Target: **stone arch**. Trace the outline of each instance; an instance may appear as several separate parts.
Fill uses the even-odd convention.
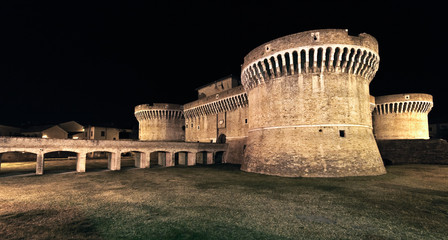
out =
[[[315,68],[314,70],[314,63],[316,59],[315,60],[314,55],[315,51],[314,48],[310,48],[308,51],[308,61],[307,68],[310,69],[311,72],[314,72]]]
[[[196,153],[196,164],[206,165],[207,163],[207,151],[200,151]]]
[[[350,51],[348,58],[348,64],[347,62],[346,72],[349,73],[351,72],[351,69],[353,65],[356,52],[357,51],[353,48],[351,48]]]
[[[344,47],[342,52],[341,59],[340,68],[341,66],[341,72],[346,72],[347,62],[348,64],[349,51],[347,47]]]
[[[130,167],[145,168],[149,167],[149,153],[144,151],[140,149],[122,149],[120,153],[120,159],[121,157],[120,164],[120,168],[126,167]]]
[[[338,47],[336,47],[334,51],[333,62],[333,66],[332,66],[335,71],[338,71],[339,70],[340,58],[340,48]]]
[[[278,54],[276,58],[275,58],[277,66],[276,68],[277,70],[277,76],[283,76],[285,74],[284,71],[284,67],[283,69],[284,63],[284,62],[282,58],[282,55],[280,54]]]
[[[317,51],[317,60],[316,58],[317,64],[317,68],[320,70],[318,71],[322,71],[323,61],[324,56],[323,53],[323,48],[321,47],[319,47]]]
[[[302,71],[307,73],[308,72],[308,68],[306,67],[307,63],[306,65],[308,59],[307,57],[307,53],[305,49],[302,49],[300,52],[300,59],[299,57],[300,66],[299,66],[301,70]],[[300,73],[300,70],[299,71]]]
[[[354,62],[351,73],[354,74],[356,74],[357,70],[359,67],[361,60],[362,53],[361,49],[357,49],[356,54],[354,60]]]
[[[278,73],[277,70],[278,63],[276,61],[274,56],[272,56],[269,58],[269,62],[271,66],[272,76],[277,77],[280,75]]]
[[[262,80],[266,79],[266,73],[261,61],[258,61],[257,64],[257,66],[261,75],[261,77],[264,79]]]
[[[171,157],[171,153],[169,151],[163,150],[157,150],[150,152],[150,164],[151,168],[153,166],[171,166],[171,159],[168,159]],[[167,164],[168,162],[168,165]]]
[[[174,166],[187,166],[192,164],[188,164],[192,161],[189,158],[193,157],[192,152],[184,150],[182,150],[174,153]]]
[[[272,76],[272,74],[270,70],[270,65],[268,61],[269,60],[265,58],[263,61],[264,66],[266,74],[267,74],[268,78],[271,78]]]
[[[297,51],[293,51],[292,53],[292,57],[293,69],[294,73],[299,73],[299,67],[300,69],[299,62],[299,55]]]
[[[366,60],[367,55],[367,51],[365,50],[363,51],[362,52],[362,53],[358,68],[356,74],[358,75],[362,75],[362,71],[364,68]]]
[[[327,71],[331,71],[332,67],[331,69],[331,57],[332,49],[331,47],[327,47],[325,51],[325,66],[327,70]]]
[[[289,75],[293,74],[293,68],[291,60],[291,54],[288,52],[287,51],[284,55],[285,61],[285,71],[286,75]]]
[[[35,172],[36,166],[37,152],[33,151],[29,151],[28,149],[22,149],[25,151],[21,151],[15,150],[14,151],[8,150],[0,150],[0,172],[1,176],[8,176],[21,174],[25,174]]]
[[[371,70],[372,66],[371,66],[373,59],[373,53],[369,51],[367,54],[366,60],[365,61],[365,65],[361,73],[361,76],[366,77],[368,77],[369,73]]]
[[[214,163],[217,164],[221,164],[223,163],[225,151],[217,151],[216,153],[215,151],[214,158]]]
[[[89,169],[91,171],[96,171],[104,169],[110,169],[111,165],[112,157],[119,157],[117,156],[111,156],[114,155],[113,151],[109,150],[109,151],[100,149],[102,150],[95,150],[86,152],[86,157],[85,170]]]
[[[50,149],[42,151],[43,155],[43,171],[60,172],[65,172],[73,170],[73,171],[77,170],[77,163],[79,151],[71,149],[59,149],[61,150],[54,149]]]
[[[217,143],[226,143],[226,135],[224,134],[220,134],[217,140]]]

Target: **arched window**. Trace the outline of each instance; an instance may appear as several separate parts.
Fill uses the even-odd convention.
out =
[[[339,62],[340,64],[340,59],[339,57],[340,53],[340,49],[338,46],[335,50],[334,55],[333,66],[334,68],[338,67]]]
[[[314,69],[314,60],[315,62],[314,55],[314,51],[316,51],[312,48],[310,49],[309,50],[309,64],[308,66],[310,70],[311,68],[311,73]]]
[[[306,52],[305,50],[301,50],[300,55],[300,63],[302,71],[306,71]]]
[[[297,51],[293,51],[292,55],[293,59],[292,57],[293,63],[293,68],[295,73],[298,73],[298,67],[299,69],[298,62],[298,55]]]
[[[320,70],[322,68],[323,54],[323,48],[318,48],[317,57],[317,66]]]
[[[330,65],[331,55],[332,49],[333,48],[329,47],[326,49],[325,56],[325,66],[327,69],[327,71],[330,71]]]
[[[285,57],[285,61],[284,65],[285,63],[286,74],[290,75],[292,74],[291,69],[291,63],[290,56],[289,52],[286,52],[284,56]]]

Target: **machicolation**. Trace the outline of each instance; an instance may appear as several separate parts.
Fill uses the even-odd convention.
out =
[[[382,96],[376,97],[376,105],[373,114],[373,126],[376,139],[382,140],[386,139],[390,140],[395,139],[429,139],[428,118],[428,114],[431,110],[433,106],[433,100],[432,96],[428,94],[412,93],[406,94],[399,94]]]
[[[289,35],[269,42],[256,48],[245,57],[241,75],[241,81],[247,92],[249,103],[249,126],[246,151],[242,167],[244,171],[291,177],[334,177],[384,174],[385,170],[372,131],[369,85],[379,66],[378,43],[371,35],[349,36],[347,30],[333,29],[323,29],[310,31]]]
[[[139,123],[139,140],[164,141],[184,141],[185,136],[184,127],[185,122],[183,114],[183,107],[177,104],[155,103],[153,105],[145,104],[139,105],[135,107],[135,116]]]

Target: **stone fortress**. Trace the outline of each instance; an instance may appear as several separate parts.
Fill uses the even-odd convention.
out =
[[[156,103],[152,105],[144,104],[135,107],[135,115],[139,123],[139,140],[162,141],[183,141],[185,137],[183,129],[184,125],[183,109],[181,105],[173,104],[160,104]],[[153,130],[157,128],[157,132]]]
[[[413,93],[411,94],[399,94],[375,97],[376,105],[373,114],[374,132],[376,139],[429,139],[428,120],[428,115],[433,105],[433,99],[431,95],[425,94],[419,94]]]
[[[228,76],[196,89],[198,93],[198,100],[183,105],[164,103],[143,104],[136,106],[134,114],[139,123],[139,141],[127,140],[58,139],[52,138],[0,137],[0,153],[27,153],[36,157],[36,175],[44,174],[45,159],[52,153],[63,151],[76,155],[76,172],[85,172],[87,167],[87,156],[98,153],[107,155],[107,169],[112,170],[121,170],[123,156],[132,155],[134,167],[147,168],[156,165],[169,167],[178,165],[191,166],[198,164],[229,163],[240,164],[243,171],[288,177],[334,177],[379,175],[386,173],[384,164],[416,163],[448,164],[448,141],[441,139],[429,139],[428,114],[434,105],[431,94],[409,93],[375,97],[370,95],[369,85],[378,70],[380,60],[377,42],[374,37],[364,33],[357,36],[350,36],[347,30],[335,29],[323,29],[303,32],[282,37],[259,46],[247,54],[242,65],[241,82],[233,76]]]
[[[222,162],[240,164],[243,171],[290,177],[333,177],[378,175],[386,173],[377,142],[383,139],[429,139],[427,115],[433,105],[431,95],[411,93],[377,97],[370,96],[369,85],[378,70],[380,60],[377,39],[365,33],[351,37],[345,29],[323,29],[303,32],[286,36],[273,40],[254,49],[244,58],[241,75],[241,83],[232,76],[220,79],[198,89],[198,100],[182,105],[156,103],[152,105],[140,105],[135,108],[135,115],[139,123],[139,139],[153,141],[175,141],[217,143],[227,143],[227,150],[222,157]]]

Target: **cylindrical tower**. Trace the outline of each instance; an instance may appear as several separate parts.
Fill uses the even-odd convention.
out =
[[[378,45],[376,39],[365,33],[355,36],[349,36],[347,30],[333,29],[323,29],[303,32],[286,36],[261,45],[250,52],[244,59],[241,78],[249,98],[249,130],[242,170],[250,172],[293,177],[335,177],[385,174],[385,169],[372,132],[369,85],[379,66]]]
[[[429,139],[428,118],[428,114],[431,110],[433,105],[433,98],[430,94],[411,93],[406,94],[400,94],[381,96],[375,98],[376,104],[373,115],[373,124],[375,137],[380,140],[387,139]]]
[[[185,136],[185,132],[184,128],[185,122],[183,114],[183,105],[160,103],[154,103],[153,105],[145,104],[139,105],[135,107],[135,116],[139,123],[139,140],[162,141],[184,141]]]

